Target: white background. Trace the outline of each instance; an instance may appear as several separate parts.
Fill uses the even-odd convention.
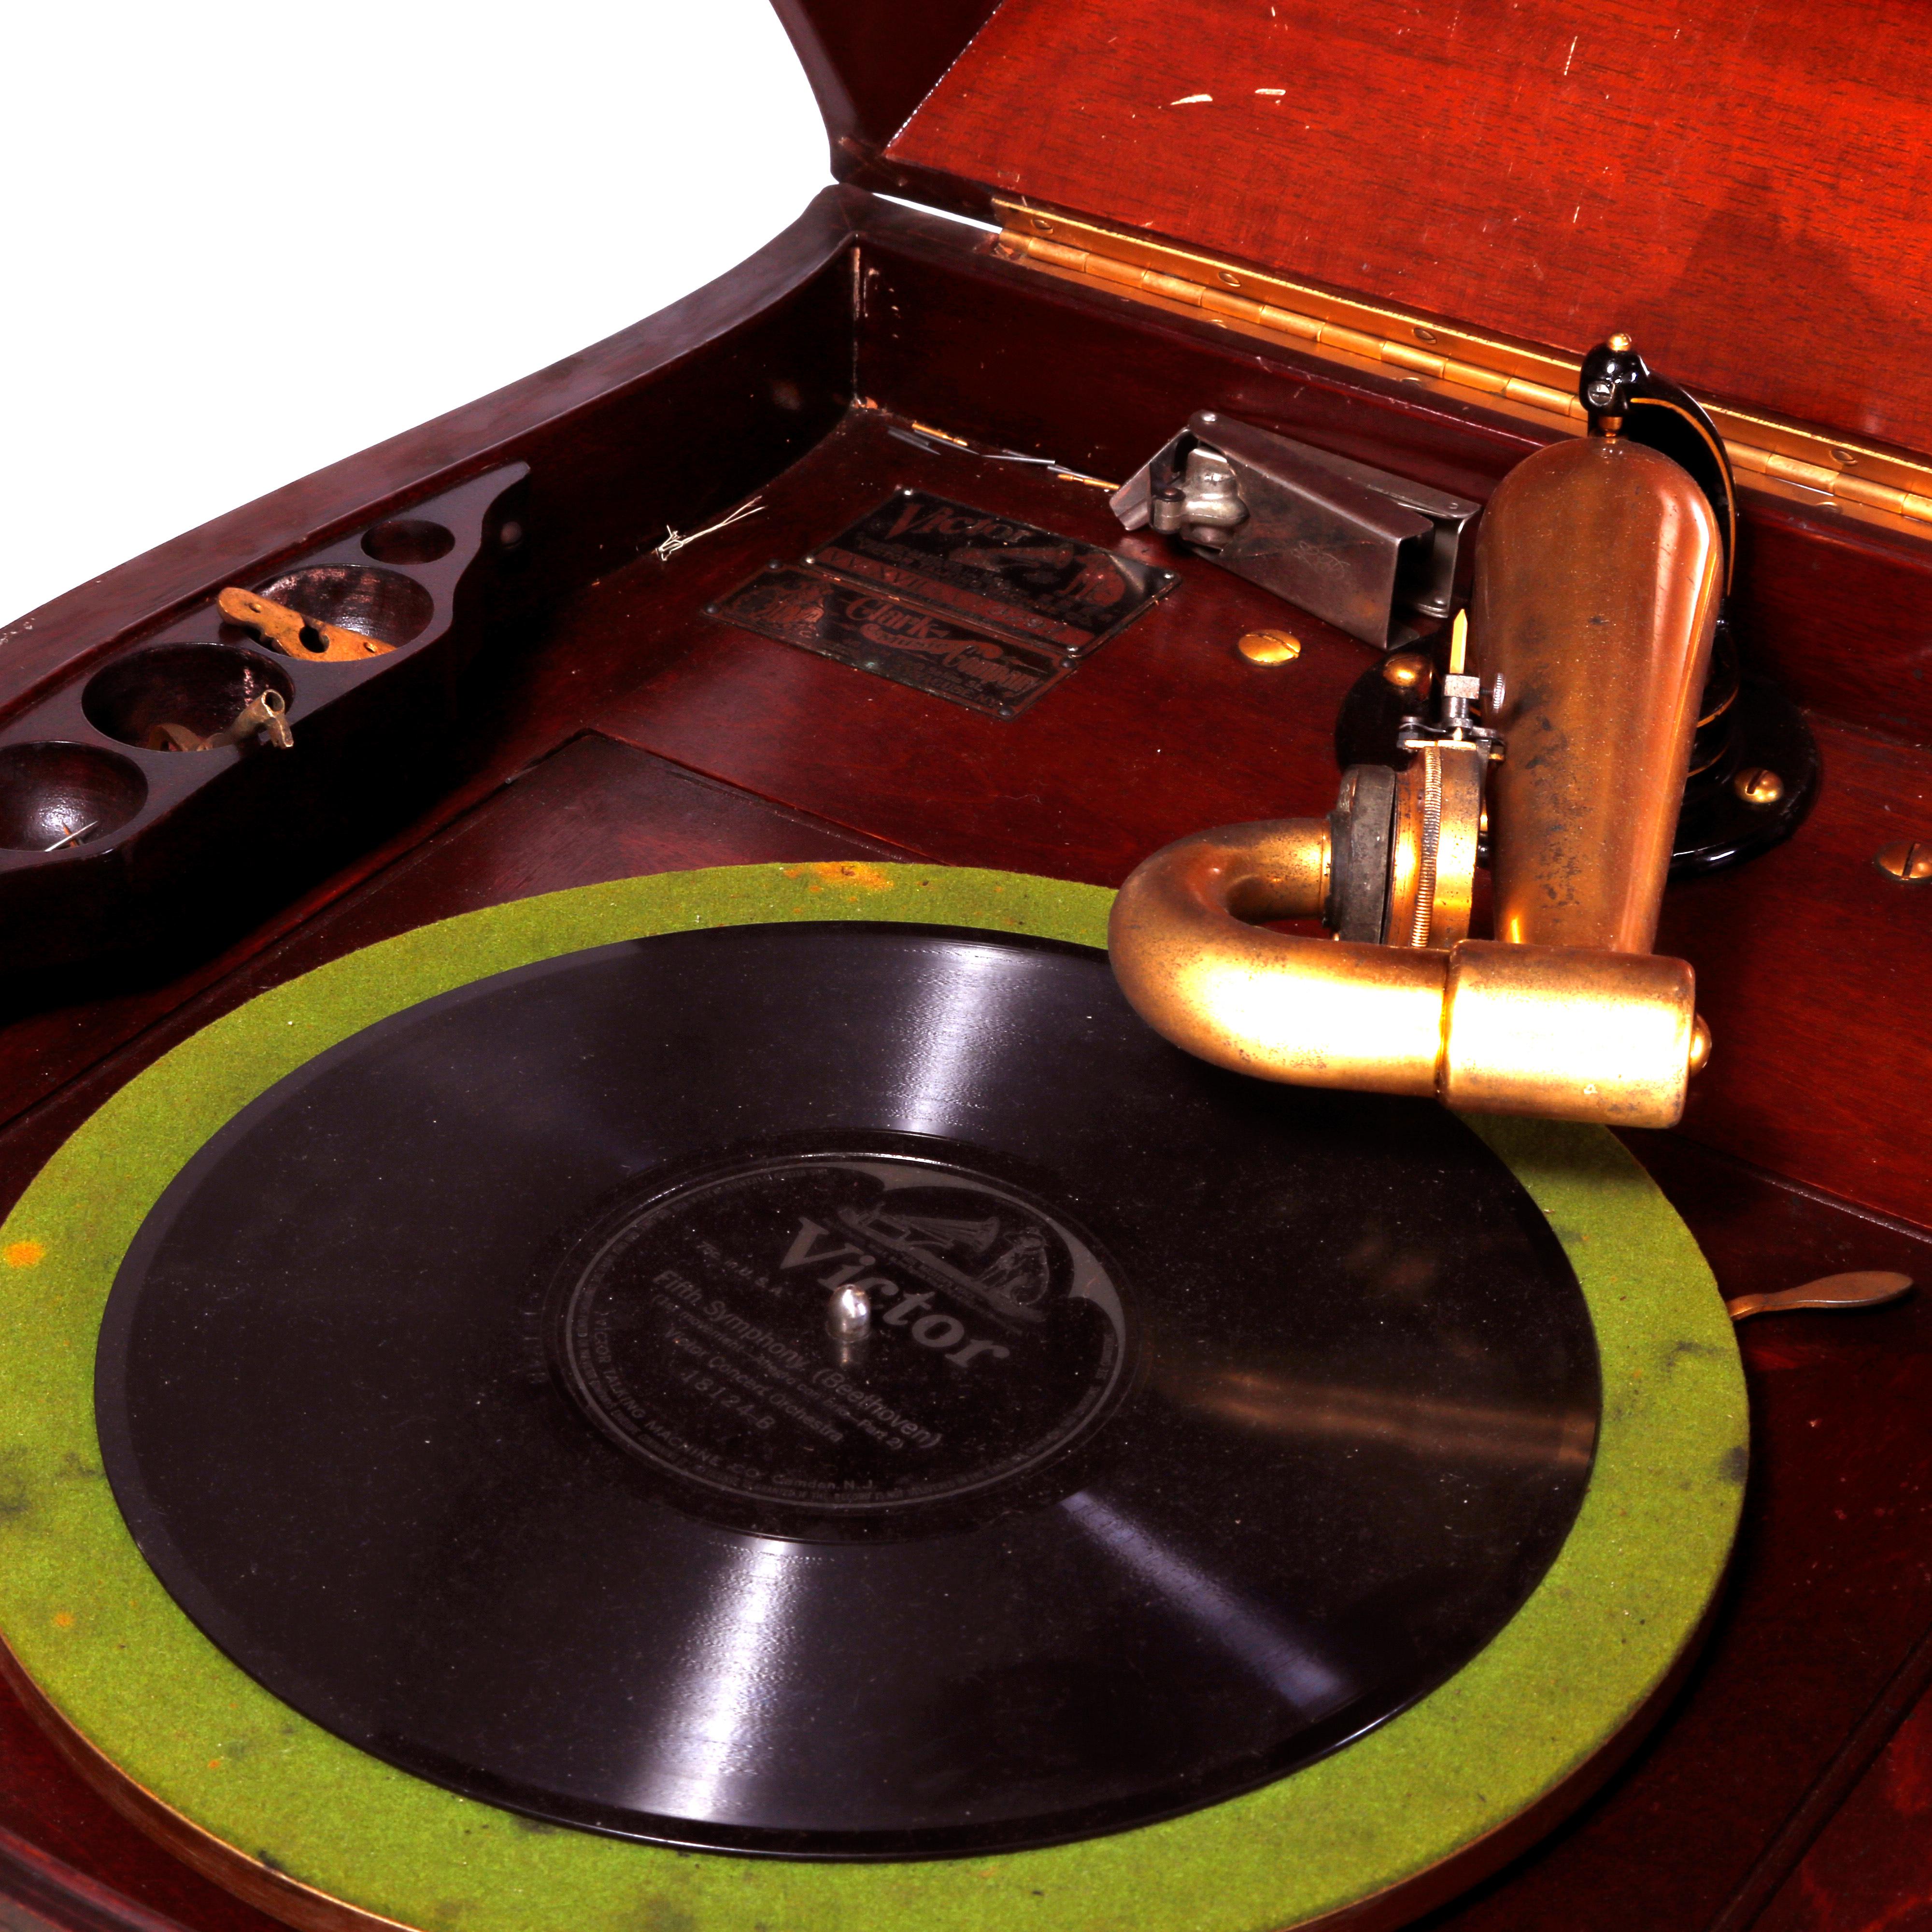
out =
[[[0,43],[0,622],[230,508],[578,350],[726,271],[790,222],[829,176],[824,132],[802,70],[765,0],[54,0],[14,9]]]

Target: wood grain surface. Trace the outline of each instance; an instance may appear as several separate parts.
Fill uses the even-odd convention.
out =
[[[1924,1932],[1932,1923],[1932,1700],[1922,1700],[1893,1736],[1886,1747],[1759,1921],[1761,1932]]]
[[[1100,490],[1026,466],[902,441],[904,418],[1118,477],[1198,406],[1222,406],[1478,497],[1536,440],[1518,425],[1274,354],[993,261],[924,218],[868,211],[858,267],[837,252],[850,195],[678,336],[641,338],[580,378],[567,371],[134,566],[52,616],[21,674],[44,678],[104,647],[88,614],[139,614],[228,578],[247,544],[294,542],[428,473],[462,474],[480,452],[520,448],[537,467],[530,590],[470,674],[458,782],[398,832],[276,915],[176,956],[22,991],[0,1013],[0,1203],[116,1088],[194,1028],[292,974],[423,922],[528,892],[685,865],[896,854],[1112,883],[1155,845],[1213,823],[1327,809],[1337,778],[1330,742],[1340,699],[1376,655],[1210,566],[1117,532]],[[1826,770],[1819,804],[1790,844],[1736,873],[1672,889],[1664,931],[1697,966],[1718,1047],[1682,1134],[1632,1137],[1734,1294],[1853,1268],[1901,1268],[1925,1285],[1912,1300],[1866,1316],[1780,1317],[1744,1330],[1756,1443],[1743,1543],[1705,1660],[1657,1736],[1576,1822],[1435,1923],[1464,1932],[1740,1932],[1768,1907],[1775,1932],[1866,1932],[1912,1924],[1926,1892],[1900,1832],[1913,1828],[1924,1716],[1907,1717],[1932,1634],[1932,1187],[1923,1153],[1930,1051],[1913,1022],[1932,934],[1932,889],[1900,886],[1871,865],[1879,846],[1932,830],[1928,550],[1824,511],[1757,500],[1750,511],[1744,642],[1813,708]],[[1178,567],[1180,587],[1016,720],[991,718],[719,622],[704,607],[775,558],[793,558],[901,484],[916,485]],[[0,1830],[192,1932],[260,1932],[266,1922],[206,1888],[106,1811],[0,1698]],[[762,488],[760,514],[660,563],[650,552],[663,525]],[[1293,664],[1262,670],[1233,649],[1243,629],[1287,623],[1305,646]],[[713,460],[681,476],[667,457],[722,421],[733,428]],[[884,406],[837,412],[849,388]]]
[[[998,0],[922,0],[917,6],[896,5],[893,0],[774,0],[774,5],[806,72],[828,130],[834,173],[842,179],[878,153],[993,10]]]
[[[890,158],[1181,241],[1329,286],[1574,352],[1625,328],[1658,367],[1708,392],[1923,451],[1932,446],[1932,217],[1918,186],[1932,161],[1932,41],[1912,0],[1007,0],[888,149]]]
[[[1394,374],[1345,371],[1284,346],[1263,346],[1197,316],[1169,315],[1105,290],[1078,288],[961,243],[958,226],[877,203],[860,211],[864,242],[857,374],[860,392],[899,412],[991,445],[1049,456],[1102,477],[1124,479],[1198,409],[1212,409],[1481,502],[1508,470],[1551,435],[1480,407],[1430,395]],[[1808,502],[1744,488],[1736,608],[1756,659],[1800,700],[1849,724],[1932,745],[1932,547],[1924,533],[1858,518],[1822,498]]]
[[[1279,622],[1283,607],[1265,592],[1146,536],[1120,539],[1100,490],[964,454],[923,453],[896,440],[886,418],[860,412],[766,491],[762,517],[680,558],[668,574],[650,562],[617,574],[560,618],[559,648],[608,692],[598,727],[629,743],[830,821],[950,862],[987,863],[1115,884],[1144,856],[1174,838],[1212,824],[1328,811],[1339,778],[1330,741],[1340,699],[1377,654],[1310,619],[1294,624],[1305,649],[1292,665],[1259,669],[1233,648],[1244,630]],[[1880,847],[1932,819],[1932,756],[1817,719],[1826,779],[1814,814],[1790,843],[1736,872],[1672,889],[1662,942],[1692,961],[1718,1047],[1682,1130],[1693,1138],[1885,1212],[1932,1223],[1932,1175],[1922,1155],[1932,1039],[1902,1034],[1895,1022],[1932,952],[1932,889],[1900,886],[1871,863]],[[1012,513],[1178,568],[1183,586],[1017,720],[986,717],[704,617],[701,608],[773,556],[797,556],[902,482]]]

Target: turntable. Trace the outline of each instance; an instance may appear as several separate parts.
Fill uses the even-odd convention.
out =
[[[1530,278],[1507,259],[1512,160],[1443,123],[1401,165],[1386,134],[1421,56],[1316,22],[1190,21],[1201,85],[1175,82],[1176,21],[1010,2],[894,23],[789,10],[849,178],[736,277],[580,359],[74,592],[13,639],[0,734],[0,896],[10,914],[0,1270],[0,1896],[26,1927],[528,1928],[1459,1927],[1812,1928],[1894,1917],[1923,1882],[1910,1832],[1932,1662],[1920,1302],[1732,1322],[1926,1274],[1923,1072],[1914,1011],[1932,796],[1908,612],[1928,568],[1923,375],[1884,332],[1769,303],[1750,238],[1610,182]],[[1811,179],[1756,131],[1805,64],[1731,79],[1763,112],[1689,104],[1708,168]],[[1564,73],[1550,82],[1545,172],[1648,139]],[[1289,102],[1348,150],[1353,171],[1290,170]],[[1676,57],[1652,22],[1625,43],[1660,86]],[[1523,70],[1470,64],[1462,98],[1496,100]],[[1438,250],[1390,212],[1425,205],[1458,238]],[[1606,224],[1634,266],[1605,296]]]

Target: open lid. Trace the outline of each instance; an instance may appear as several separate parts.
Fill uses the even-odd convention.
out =
[[[970,38],[934,84],[884,149],[886,165],[955,181],[1374,303],[1576,357],[1617,329],[1629,331],[1652,364],[1705,394],[1905,450],[1932,451],[1932,212],[1921,187],[1932,158],[1932,38],[1908,0],[1834,8],[1790,0],[1006,0],[974,33],[975,0],[952,0],[940,36]],[[854,23],[869,14],[872,40],[898,35],[927,8],[880,8],[866,0],[783,0],[785,10]]]

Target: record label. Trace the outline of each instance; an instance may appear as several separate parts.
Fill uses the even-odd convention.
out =
[[[746,1500],[845,1513],[959,1498],[1036,1469],[1090,1429],[1120,1384],[1127,1354],[1126,1315],[1117,1282],[1088,1243],[1052,1211],[976,1174],[923,1160],[803,1156],[769,1160],[687,1183],[604,1217],[568,1267],[557,1339],[567,1383],[592,1420],[626,1448],[674,1474]],[[834,1332],[835,1304],[850,1313],[857,1298],[857,1332]]]

